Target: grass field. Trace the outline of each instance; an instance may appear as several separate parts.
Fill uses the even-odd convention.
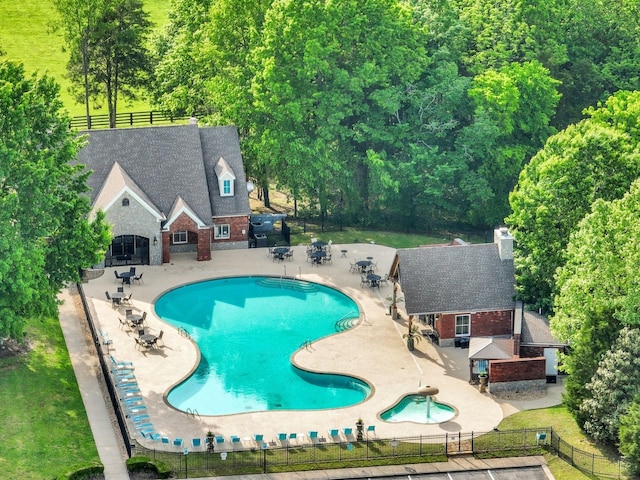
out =
[[[26,71],[30,73],[35,72],[46,73],[55,78],[61,87],[60,96],[65,106],[72,116],[84,115],[84,105],[75,103],[68,91],[70,83],[66,76],[66,67],[69,55],[63,51],[64,43],[61,32],[53,32],[53,26],[57,18],[52,0],[0,0],[0,50],[5,53],[7,59],[23,63]],[[167,20],[167,12],[169,8],[169,0],[144,0],[144,6],[154,24],[157,31],[163,27]],[[149,104],[143,100],[130,105],[122,105],[120,112],[149,110]],[[107,113],[105,108],[93,108],[91,114]]]
[[[56,319],[47,318],[33,322],[28,329],[28,338],[34,349],[25,355],[0,359],[0,410],[2,447],[0,451],[0,477],[10,479],[52,479],[70,466],[88,461],[99,461],[98,455],[59,323]]]

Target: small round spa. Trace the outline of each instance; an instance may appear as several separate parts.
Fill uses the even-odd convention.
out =
[[[456,414],[455,409],[448,405],[437,402],[429,396],[413,394],[404,397],[392,407],[381,414],[381,419],[387,422],[408,422],[430,424],[441,423],[451,420]]]

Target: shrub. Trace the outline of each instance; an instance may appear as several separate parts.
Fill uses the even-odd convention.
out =
[[[151,459],[147,457],[140,456],[138,457],[133,457],[127,460],[126,463],[128,471],[133,472],[133,471],[150,470],[155,471],[157,474],[159,479],[168,479],[172,472],[169,466],[163,462]]]
[[[92,463],[81,464],[75,465],[66,470],[65,472],[60,475],[58,475],[56,480],[81,480],[89,477],[95,475],[104,473],[104,466],[99,462],[90,462]]]

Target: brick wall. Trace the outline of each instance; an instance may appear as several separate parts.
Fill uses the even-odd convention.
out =
[[[512,310],[502,311],[478,312],[471,314],[471,319],[470,334],[475,337],[482,336],[512,335]],[[437,322],[436,326],[441,340],[451,339],[455,337],[455,318],[457,314],[441,314]],[[463,314],[467,312],[461,312],[458,314]],[[446,344],[452,342],[444,342]]]
[[[536,357],[540,357],[544,356],[544,347],[525,346],[521,346],[520,349],[520,356],[526,358]]]
[[[471,315],[471,336],[478,337],[476,336],[484,337],[506,335],[512,335],[512,310],[503,311],[479,312]]]
[[[544,379],[546,382],[546,372],[545,368],[546,362],[544,357],[537,357],[533,358],[517,358],[506,360],[491,360],[489,366],[489,381],[492,383],[537,380]]]
[[[249,216],[231,216],[229,217],[216,217],[212,219],[214,225],[219,225],[228,224],[230,227],[230,238],[226,239],[217,239],[212,235],[212,244],[243,242],[248,242]]]

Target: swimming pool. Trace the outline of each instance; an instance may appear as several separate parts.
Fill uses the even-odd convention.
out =
[[[410,422],[430,424],[437,423],[441,423],[449,420],[455,416],[456,412],[454,408],[448,405],[437,402],[428,396],[412,394],[404,397],[394,406],[380,415],[381,419],[388,422]]]
[[[359,311],[355,302],[337,290],[314,283],[290,279],[266,277],[232,277],[189,284],[170,291],[159,298],[155,305],[156,314],[170,324],[186,330],[200,348],[201,361],[192,375],[169,392],[167,399],[172,406],[183,411],[195,410],[201,415],[221,415],[270,410],[308,410],[346,407],[363,401],[370,393],[370,388],[365,382],[352,377],[303,371],[291,364],[290,356],[307,343],[350,328],[358,321]]]

